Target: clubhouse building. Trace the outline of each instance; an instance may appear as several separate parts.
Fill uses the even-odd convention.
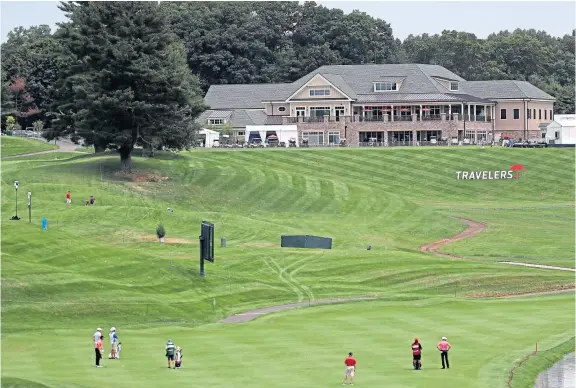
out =
[[[198,119],[205,130],[226,126],[233,131],[232,137],[241,142],[265,141],[272,135],[287,143],[292,138],[300,145],[304,141],[313,146],[338,145],[343,138],[351,145],[421,145],[443,141],[449,144],[486,142],[503,138],[522,139],[541,139],[541,126],[552,122],[554,98],[526,81],[505,80],[491,81],[467,81],[443,67],[436,65],[412,64],[371,64],[367,65],[343,65],[323,66],[292,83],[274,84],[239,84],[211,85],[205,97],[205,103],[210,107]]]

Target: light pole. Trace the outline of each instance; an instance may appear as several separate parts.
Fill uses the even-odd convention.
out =
[[[18,195],[19,181],[14,181],[14,184],[13,182],[16,192],[16,215],[11,218],[11,220],[20,220],[20,218],[18,216]]]

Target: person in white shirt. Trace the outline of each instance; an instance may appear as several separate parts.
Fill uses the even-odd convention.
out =
[[[117,359],[118,357],[117,352],[118,338],[115,326],[110,329],[109,337],[110,335],[111,352],[109,358],[110,359]]]
[[[93,342],[96,343],[102,336],[102,330],[101,328],[97,328],[97,331],[94,333],[93,338]]]

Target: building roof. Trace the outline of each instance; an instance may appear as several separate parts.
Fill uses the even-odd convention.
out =
[[[203,101],[212,109],[263,109],[262,101],[279,100],[277,99],[285,100],[286,90],[294,88],[292,84],[226,84],[222,85],[211,85]]]
[[[555,122],[564,127],[576,127],[576,114],[564,114],[562,115],[558,114],[554,116],[554,122]]]
[[[493,81],[467,81],[442,66],[423,64],[368,64],[366,65],[330,65],[321,67],[291,83],[271,84],[235,84],[211,85],[205,97],[205,103],[211,108],[200,116],[199,120],[205,124],[207,118],[226,118],[236,127],[281,123],[281,116],[269,116],[265,114],[263,102],[272,101],[285,101],[314,77],[319,74],[356,102],[382,103],[423,102],[466,102],[491,104],[491,100],[506,99],[533,99],[555,101],[553,97],[526,81],[505,80]],[[381,81],[400,82],[400,88],[396,91],[374,92],[374,82]],[[449,90],[448,81],[459,82],[458,91]]]
[[[463,92],[479,97],[489,99],[530,99],[555,100],[555,98],[526,81],[506,80],[498,80],[494,81],[469,81],[463,82],[460,88]]]
[[[202,125],[206,125],[208,119],[221,118],[227,119],[233,128],[243,128],[247,125],[277,125],[282,124],[282,116],[268,116],[263,110],[257,109],[237,109],[233,110],[208,110],[203,112],[197,119]]]

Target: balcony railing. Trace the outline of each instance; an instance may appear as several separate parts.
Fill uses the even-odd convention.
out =
[[[364,116],[360,115],[348,116],[332,116],[284,117],[284,123],[288,124],[305,123],[342,122],[379,122],[383,123],[421,121],[464,121],[487,122],[492,122],[492,116],[475,115],[477,116],[457,113],[450,114],[444,113],[442,114],[431,114],[415,115],[417,114],[397,115],[392,117],[388,115],[370,115]]]
[[[427,115],[422,115],[421,117],[422,121],[438,121],[442,119],[442,115],[440,114],[431,114]]]

